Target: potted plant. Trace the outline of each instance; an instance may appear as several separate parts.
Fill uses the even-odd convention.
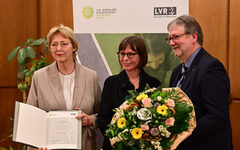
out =
[[[18,83],[17,87],[23,94],[23,102],[25,103],[27,99],[27,91],[29,90],[33,73],[37,70],[46,66],[50,64],[50,63],[46,61],[45,55],[49,53],[46,38],[42,38],[35,40],[31,38],[24,43],[23,43],[12,50],[8,56],[8,61],[11,61],[17,54],[18,66],[18,71],[17,75]],[[42,51],[39,46],[43,46],[44,48]],[[35,58],[36,55],[38,55],[38,58]]]
[[[50,64],[45,56],[49,53],[48,48],[48,44],[46,38],[42,38],[35,40],[31,38],[30,38],[24,43],[23,43],[12,50],[8,56],[8,61],[11,61],[17,55],[18,66],[17,81],[17,86],[19,90],[23,93],[23,102],[26,103],[27,97],[27,93],[30,87],[33,73],[37,70],[46,66]],[[7,139],[12,137],[12,133],[13,129],[12,128],[7,131],[7,132],[0,141],[0,143],[6,140]],[[19,145],[17,149],[20,149],[25,150],[27,146],[23,145]],[[0,146],[0,150],[8,150],[5,148]],[[9,150],[13,150],[13,148],[10,144]],[[13,120],[12,118],[9,119]]]

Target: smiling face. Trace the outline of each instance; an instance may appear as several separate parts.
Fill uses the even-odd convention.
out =
[[[139,54],[136,54],[132,57],[134,58],[129,59],[127,55],[126,55],[123,57],[119,57],[119,60],[122,66],[127,72],[130,71],[138,70],[139,69],[139,65],[140,59]],[[121,50],[120,53],[136,53],[136,51],[132,50],[129,45],[128,45],[125,50]]]
[[[169,36],[170,38],[173,37],[169,44],[172,48],[173,52],[174,50],[174,55],[178,57],[184,62],[186,62],[190,56],[191,56],[195,49],[194,44],[195,44],[197,39],[197,35],[195,33],[189,34],[185,34],[185,30],[183,25],[175,25],[171,27],[169,31]]]
[[[60,63],[66,63],[73,62],[73,52],[76,51],[76,48],[73,47],[71,42],[69,38],[65,38],[61,33],[56,33],[53,37],[51,42],[50,44],[50,48],[53,58],[57,61],[58,65]]]

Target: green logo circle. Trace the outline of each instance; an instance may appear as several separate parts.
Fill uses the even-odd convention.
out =
[[[83,8],[83,12],[82,12],[84,17],[87,19],[89,19],[93,16],[94,12],[93,8],[91,6],[87,6]]]

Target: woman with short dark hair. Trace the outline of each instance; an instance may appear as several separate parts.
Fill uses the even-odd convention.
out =
[[[148,59],[146,47],[144,42],[142,38],[138,36],[129,36],[122,40],[119,46],[118,54],[119,62],[123,70],[119,74],[108,77],[105,81],[103,89],[101,102],[99,111],[97,119],[100,129],[103,135],[107,129],[107,125],[110,124],[112,118],[114,114],[113,109],[118,107],[126,100],[130,98],[128,91],[131,90],[135,90],[138,92],[142,92],[147,84],[151,87],[157,87],[161,85],[160,81],[155,78],[148,75],[143,69],[146,64]],[[112,148],[109,139],[106,137],[104,137],[103,150],[111,150]]]

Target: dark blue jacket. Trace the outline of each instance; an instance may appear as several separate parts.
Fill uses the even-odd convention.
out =
[[[181,150],[232,150],[232,141],[231,128],[229,116],[229,106],[230,84],[229,78],[221,62],[213,57],[202,48],[194,59],[186,75],[185,79],[182,84],[181,88],[189,97],[192,101],[194,105],[196,114],[197,126],[192,135],[179,145],[178,149]],[[181,65],[178,65],[174,70],[171,77],[170,82],[170,87],[175,87],[181,75]]]

